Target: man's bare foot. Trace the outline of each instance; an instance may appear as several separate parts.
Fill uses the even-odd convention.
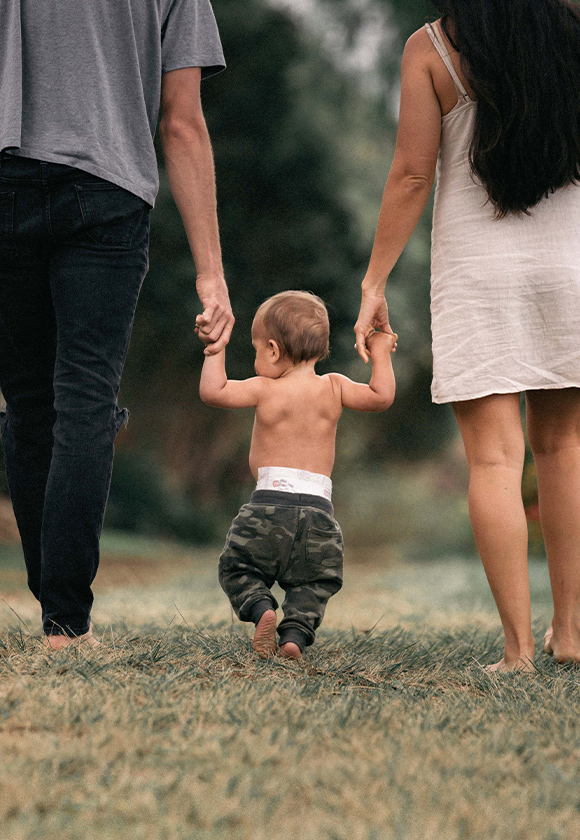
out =
[[[46,635],[44,641],[45,646],[52,650],[60,650],[71,645],[78,646],[82,645],[93,648],[102,645],[94,636],[91,622],[88,632],[79,636],[70,636],[59,634],[54,634]]]
[[[483,669],[488,673],[504,673],[517,670],[531,673],[536,672],[531,658],[519,659],[512,662],[506,663],[504,657],[498,662],[487,666]]]
[[[281,657],[297,660],[301,658],[301,652],[299,646],[295,643],[290,641],[281,645],[280,648],[279,653]]]
[[[275,655],[277,651],[276,630],[276,613],[272,608],[265,611],[259,620],[256,626],[253,642],[253,649],[260,657],[267,657]]]

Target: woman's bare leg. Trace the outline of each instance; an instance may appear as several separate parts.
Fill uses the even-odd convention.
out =
[[[530,602],[527,557],[528,533],[521,491],[521,483],[525,451],[525,446],[520,414],[520,394],[489,395],[480,399],[454,403],[453,408],[463,439],[470,469],[469,506],[471,522],[476,542],[501,619],[505,635],[504,657],[490,670],[502,670],[516,667],[531,668],[534,652],[534,643],[531,627]]]
[[[547,555],[554,603],[553,632],[546,640],[546,651],[554,654],[558,661],[580,661],[580,389],[531,391],[526,395],[528,416],[528,433],[536,465],[539,495],[540,517]]]

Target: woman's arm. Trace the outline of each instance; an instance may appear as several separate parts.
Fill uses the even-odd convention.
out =
[[[368,361],[365,339],[376,327],[385,332],[391,332],[384,292],[386,281],[423,212],[434,181],[441,133],[441,109],[433,84],[429,63],[433,47],[427,31],[423,28],[410,37],[404,50],[401,71],[401,105],[395,154],[383,195],[375,239],[370,261],[362,286],[362,305],[355,328],[357,349],[364,361]]]

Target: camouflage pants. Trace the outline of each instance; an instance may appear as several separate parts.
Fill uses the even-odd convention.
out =
[[[343,570],[343,541],[340,528],[333,516],[332,505],[326,500],[316,496],[291,494],[273,491],[255,491],[249,504],[243,506],[231,525],[219,563],[219,580],[239,618],[248,622],[253,604],[268,598],[276,609],[278,603],[269,590],[276,580],[286,593],[282,608],[285,616],[277,628],[282,640],[288,628],[295,628],[304,634],[306,646],[312,643],[323,616],[328,599],[341,589]]]

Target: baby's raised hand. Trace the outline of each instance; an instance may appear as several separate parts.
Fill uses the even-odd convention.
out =
[[[207,335],[202,331],[202,322],[201,324],[202,315],[197,315],[196,320],[194,331],[206,348],[211,342]]]
[[[380,331],[376,331],[369,334],[366,338],[366,346],[372,356],[377,352],[388,352],[392,353],[396,352],[397,346],[398,334],[386,333]]]

